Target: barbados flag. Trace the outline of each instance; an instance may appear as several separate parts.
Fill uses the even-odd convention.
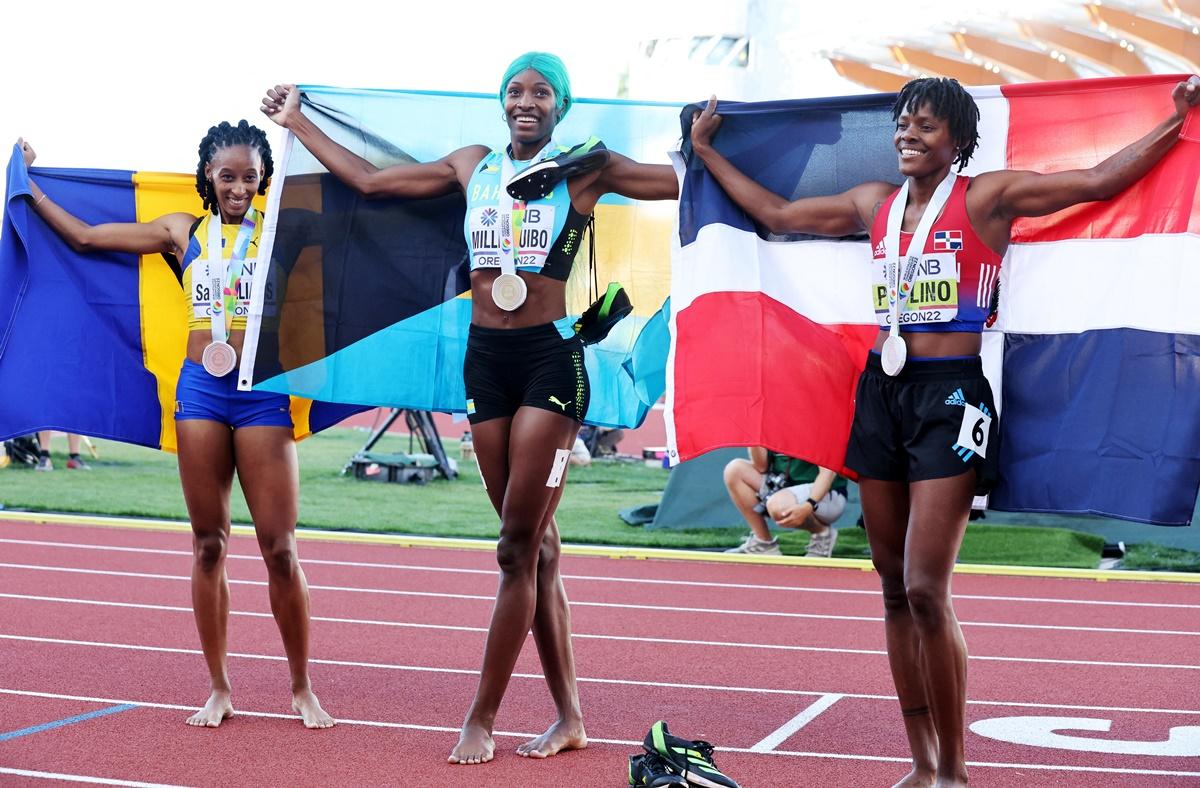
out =
[[[175,386],[185,351],[188,302],[176,273],[161,255],[136,255],[106,252],[81,254],[75,252],[35,214],[28,201],[28,175],[19,148],[14,147],[7,171],[4,225],[0,245],[0,439],[51,428],[173,451],[176,445],[173,419]],[[177,210],[202,215],[192,175],[103,170],[35,168],[32,173],[49,197],[88,224],[146,221]],[[293,399],[292,414],[298,438],[324,428],[352,413],[354,408]]]
[[[1149,174],[1111,201],[1082,204],[1050,216],[1017,220],[1003,268],[961,273],[958,294],[984,305],[999,278],[999,320],[984,338],[984,365],[1002,411],[1001,480],[990,505],[1005,510],[1100,514],[1159,524],[1189,524],[1200,483],[1200,312],[1190,296],[1200,291],[1200,125],[1194,110],[1176,146]],[[697,159],[689,162],[680,204],[679,239],[671,286],[673,346],[668,371],[668,433],[678,457],[685,459],[720,446],[762,445],[830,467],[842,469],[857,377],[877,332],[869,298],[871,249],[865,236],[841,239],[769,235],[731,202]],[[1181,77],[1154,76],[970,88],[981,110],[980,143],[966,175],[1004,168],[1048,172],[1090,167],[1150,131],[1172,111],[1171,90]],[[787,199],[837,193],[869,180],[898,181],[891,114],[894,93],[847,98],[721,105],[725,120],[715,145],[744,172]],[[951,251],[962,239],[949,232],[935,242]],[[692,108],[681,115],[686,140]]]
[[[465,200],[460,193],[429,200],[365,200],[332,176],[289,135],[281,156],[267,212],[261,253],[271,259],[270,268],[256,271],[255,292],[280,294],[252,306],[241,376],[252,387],[329,401],[465,413],[468,409],[462,374],[470,315],[469,265],[463,231]],[[578,316],[611,280],[625,285],[635,312],[617,324],[604,342],[586,348],[585,361],[592,389],[587,422],[607,426],[638,426],[663,392],[669,336],[662,306],[669,289],[669,248],[676,203],[637,203],[613,194],[602,199],[595,212],[595,279],[588,275],[589,249],[581,250],[568,283],[568,312]],[[334,139],[376,166],[437,159],[458,148],[481,143],[502,150],[509,138],[496,95],[302,86],[304,113]],[[556,143],[570,146],[596,135],[611,149],[641,161],[668,163],[668,151],[678,147],[678,105],[579,99],[554,133]]]

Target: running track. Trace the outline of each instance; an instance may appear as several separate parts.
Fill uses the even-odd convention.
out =
[[[182,721],[208,691],[189,608],[190,541],[179,526],[118,527],[0,519],[0,785],[43,785],[52,778],[104,784],[502,786],[623,785],[626,759],[654,720],[667,719],[674,732],[718,744],[717,763],[745,786],[886,786],[907,772],[906,748],[885,659],[877,579],[858,562],[671,560],[568,554],[563,567],[573,612],[580,689],[592,746],[541,762],[517,757],[514,745],[543,730],[554,714],[529,641],[497,721],[497,759],[479,768],[444,764],[473,690],[496,581],[490,550],[435,547],[435,540],[398,538],[380,545],[352,535],[302,534],[301,556],[312,592],[315,690],[341,724],[328,732],[306,731],[290,714],[287,674],[254,541],[239,528],[231,542],[230,666],[238,715],[215,731],[188,728]],[[971,650],[967,749],[973,785],[1200,785],[1200,588],[1198,584],[964,573],[955,577],[956,606]]]

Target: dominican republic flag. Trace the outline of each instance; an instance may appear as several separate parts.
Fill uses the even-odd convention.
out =
[[[934,234],[934,250],[939,252],[948,251],[957,251],[962,249],[962,232],[958,230],[951,231],[936,231]]]
[[[1194,111],[1174,148],[1145,178],[1112,200],[1080,205],[1050,216],[1016,221],[1002,271],[985,268],[977,280],[959,280],[960,298],[988,304],[999,277],[999,318],[984,338],[984,366],[1002,408],[1001,479],[990,505],[1005,510],[1100,514],[1159,524],[1187,525],[1200,483],[1200,312],[1194,299],[1200,292],[1200,124]],[[877,331],[869,298],[871,249],[865,236],[840,239],[772,235],[738,210],[687,147],[671,288],[673,342],[668,367],[668,434],[674,458],[683,460],[722,446],[760,445],[842,470],[856,381]],[[970,88],[981,110],[980,144],[965,175],[1005,168],[1048,172],[1092,166],[1148,132],[1172,112],[1170,94],[1178,75]],[[894,93],[844,98],[720,105],[724,122],[715,144],[743,172],[787,199],[834,194],[871,179],[899,183],[891,115]],[[960,230],[934,240],[949,251],[961,245]],[[694,107],[681,113],[685,141]]]

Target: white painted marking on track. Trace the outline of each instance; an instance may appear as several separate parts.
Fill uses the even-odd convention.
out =
[[[166,784],[139,782],[74,774],[68,774],[0,767],[0,774],[4,774],[21,777],[91,784],[122,786],[129,788],[186,788],[183,786],[177,786]]]
[[[826,694],[816,700],[809,706],[783,725],[753,746],[749,748],[751,752],[762,753],[770,752],[796,733],[843,697],[839,694]]]
[[[1200,757],[1200,726],[1176,726],[1169,728],[1166,741],[1142,741],[1073,736],[1061,731],[1087,731],[1108,733],[1111,728],[1111,721],[1106,719],[1035,716],[1021,716],[979,720],[970,725],[970,729],[978,735],[1009,743],[1046,748],[1119,755],[1170,757]]]
[[[967,767],[1017,769],[1134,775],[1200,777],[1200,772],[1076,766],[1044,764],[980,762],[968,762]],[[138,700],[91,697],[0,688],[0,694],[111,704],[132,704],[145,708],[192,711],[195,705],[172,704]],[[720,751],[745,753],[777,757],[798,757],[831,760],[843,760],[896,763],[909,763],[912,759],[905,757],[772,750],[768,752],[758,753],[749,748],[721,747]],[[379,721],[339,719],[338,725],[347,725],[451,733],[460,732],[458,727],[425,725]],[[237,709],[237,714],[244,716],[281,719],[300,719],[293,715]],[[642,741],[595,738],[589,736],[590,743],[624,746],[640,746]],[[528,739],[536,734],[495,731],[492,736]]]
[[[851,654],[869,656],[885,656],[887,652],[877,649],[859,649],[778,644],[749,643],[726,641],[714,641],[597,634],[573,632],[571,638],[576,639],[725,648],[736,648],[811,653]],[[162,611],[192,614],[190,607],[106,601],[0,593],[0,599],[8,599]],[[486,633],[487,627],[476,627],[334,617],[312,616],[311,621],[343,624],[463,632]],[[1022,657],[998,657],[983,655],[971,655],[969,659],[992,661],[1040,662],[1074,664],[1078,661]],[[271,613],[246,611],[230,611],[230,615],[270,619]],[[1090,662],[1085,664],[1102,664]]]
[[[886,656],[886,651],[875,649],[855,649],[851,648],[732,642],[581,633],[572,633],[572,638],[704,647],[735,648],[811,653],[849,654],[868,656]],[[1072,660],[1053,658],[968,655],[969,660],[1048,664],[1061,664],[1112,667],[1132,667],[1200,669],[1200,666],[1172,664],[1132,663],[1090,660]],[[24,600],[185,613],[192,614],[192,609],[187,607],[41,596],[0,593],[0,599]],[[311,616],[312,621],[353,625],[377,626],[431,630],[487,633],[487,628],[456,625],[445,625],[334,617]],[[231,615],[247,617],[272,618],[270,613],[247,611],[230,611]]]
[[[727,589],[880,597],[880,591],[873,590],[743,583],[568,574],[562,574],[563,579],[584,582],[601,582]],[[1146,608],[1200,610],[1200,604],[1148,602],[995,595],[956,594],[953,599],[960,600]],[[305,558],[301,562],[307,564],[363,568],[391,569],[401,571],[483,575],[494,577],[498,574],[497,570],[388,563]],[[5,543],[92,550],[167,555],[192,556],[190,551],[155,548],[133,547],[0,538],[0,543]],[[262,560],[260,554],[230,553],[227,558],[257,562]]]
[[[706,690],[741,693],[756,693],[795,696],[820,696],[828,693],[777,688],[649,681],[613,678],[578,677],[577,682],[627,686]],[[0,640],[48,644],[175,654],[202,655],[199,649],[145,645],[6,634],[0,633]],[[478,670],[357,661],[311,658],[309,663],[345,667],[445,674],[478,676]],[[1105,707],[1077,707],[1052,704],[969,701],[968,704],[1003,705],[1056,709],[1065,708],[1099,709]],[[272,661],[287,661],[285,656],[231,652],[228,657]],[[514,678],[544,680],[545,675],[536,673],[513,673]],[[841,692],[844,697],[878,698],[886,699],[890,696],[857,695]],[[1171,713],[1195,713],[1179,711]]]
[[[600,602],[572,600],[571,606],[613,609],[763,617],[881,623],[882,617],[716,608]],[[1084,632],[1110,634],[1160,635],[1200,637],[1200,631],[1161,630],[1126,628],[1027,624],[1000,622],[987,622],[960,620],[960,627],[971,627],[1055,631]],[[477,595],[348,586],[334,586],[309,583],[308,588],[312,590],[458,600],[470,600],[494,602],[494,595]],[[0,568],[178,581],[191,581],[189,576],[29,564],[0,563]],[[230,585],[267,586],[267,581],[229,579]],[[1100,663],[1074,662],[1069,664],[1095,664],[1118,666],[1131,663],[1104,662]],[[1003,657],[992,657],[988,659],[1020,659]]]

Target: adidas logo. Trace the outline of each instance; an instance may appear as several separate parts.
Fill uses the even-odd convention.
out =
[[[882,239],[875,247],[873,255],[877,258],[884,257],[886,256],[885,243]]]
[[[946,405],[959,406],[965,407],[967,403],[960,387],[948,398],[944,401]]]

